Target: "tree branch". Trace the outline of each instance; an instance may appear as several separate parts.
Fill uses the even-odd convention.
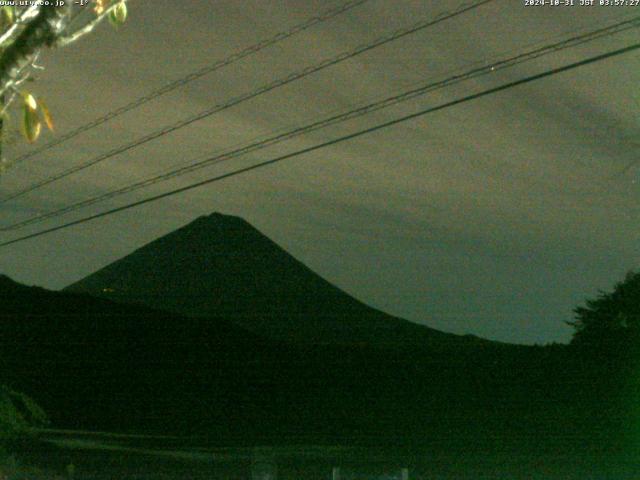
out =
[[[4,94],[15,82],[20,72],[27,66],[32,63],[35,57],[42,47],[54,45],[60,33],[64,28],[64,21],[69,18],[69,7],[42,6],[39,12],[16,38],[14,42],[6,48],[0,57],[0,95]]]
[[[55,46],[60,47],[66,46],[78,40],[84,36],[92,32],[97,26],[101,22],[115,10],[120,2],[115,2],[106,9],[104,11],[83,27],[70,34],[65,35],[58,38],[55,43]],[[127,0],[120,0],[125,4]]]
[[[20,26],[24,24],[25,21],[37,15],[38,11],[40,8],[37,4],[31,6],[21,14],[19,19],[12,24],[0,37],[0,46],[9,40],[10,40],[17,31]]]

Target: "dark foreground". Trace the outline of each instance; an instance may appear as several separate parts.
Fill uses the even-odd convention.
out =
[[[640,352],[622,339],[598,345],[529,347],[493,343],[471,338],[437,338],[423,345],[317,344],[288,344],[258,337],[223,319],[186,317],[84,296],[25,287],[6,279],[0,282],[0,335],[3,349],[0,383],[31,396],[49,415],[54,428],[119,432],[121,436],[46,432],[38,439],[16,446],[21,463],[39,468],[16,478],[52,478],[56,475],[78,478],[271,478],[289,479],[324,478],[349,478],[397,478],[403,468],[409,478],[637,479],[638,441],[640,437]],[[130,436],[132,432],[179,437]],[[64,473],[69,464],[75,465],[75,472]]]
[[[522,439],[522,444],[504,444],[498,439],[481,443],[468,439],[426,441],[424,445],[406,444],[380,439],[356,439],[350,445],[330,444],[299,444],[295,442],[274,446],[250,446],[237,444],[229,447],[208,447],[198,438],[159,437],[48,431],[41,434],[39,439],[16,445],[16,452],[23,467],[7,474],[7,479],[49,479],[53,478],[100,479],[289,479],[482,479],[637,479],[638,458],[630,454],[594,446],[568,448],[565,439],[550,439],[543,448],[526,448],[522,446],[531,443],[529,439]]]

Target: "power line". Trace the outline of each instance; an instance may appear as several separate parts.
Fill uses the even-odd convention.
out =
[[[149,203],[232,177],[268,166],[292,158],[302,155],[387,128],[419,117],[493,94],[521,85],[545,78],[577,68],[640,49],[640,42],[632,45],[592,57],[560,67],[514,81],[432,107],[379,124],[351,134],[347,135],[246,167],[200,181],[115,208],[85,217],[8,241],[0,243],[0,248],[47,234],[110,215],[145,204]]]
[[[166,135],[212,115],[269,92],[337,64],[355,57],[398,39],[420,31],[437,24],[477,8],[495,0],[480,0],[471,3],[467,3],[455,10],[442,13],[434,18],[422,21],[408,27],[394,31],[371,42],[362,45],[316,64],[264,85],[252,91],[233,98],[224,103],[215,105],[203,111],[137,139],[127,144],[120,146],[94,158],[37,182],[21,190],[0,199],[0,205],[76,173],[108,159]]]
[[[288,30],[280,32],[268,38],[241,50],[225,58],[203,67],[169,83],[131,102],[69,132],[15,159],[13,165],[22,162],[63,143],[80,134],[97,127],[121,115],[139,107],[146,103],[166,94],[206,75],[212,73],[284,40],[294,36],[318,24],[331,19],[371,0],[352,0],[308,19],[303,22],[292,27]]]
[[[317,121],[218,155],[133,183],[121,188],[96,196],[2,227],[0,231],[10,231],[57,217],[75,210],[128,193],[216,164],[253,152],[310,132],[362,116],[414,98],[458,83],[520,64],[553,53],[589,42],[606,36],[610,36],[640,26],[639,16],[566,39],[561,41],[530,50],[508,58],[438,81],[425,84],[355,109]]]

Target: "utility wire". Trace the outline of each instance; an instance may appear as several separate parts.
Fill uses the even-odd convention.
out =
[[[322,143],[280,156],[246,167],[200,181],[115,208],[82,218],[1,243],[0,248],[37,237],[96,219],[104,217],[181,193],[203,186],[281,162],[285,160],[309,153],[349,140],[375,132],[434,112],[439,111],[528,83],[631,52],[640,49],[640,42],[629,46],[591,57],[587,59],[549,70],[514,81],[454,100],[407,115]]]
[[[364,115],[470,79],[489,74],[553,53],[625,31],[640,26],[640,15],[631,19],[623,21],[544,46],[532,49],[514,56],[437,81],[425,84],[355,109],[317,121],[248,145],[178,168],[172,169],[163,173],[93,197],[41,214],[26,219],[0,228],[0,231],[10,231],[60,216],[69,212],[156,184],[209,166],[227,161],[313,131],[350,120]]]
[[[370,0],[352,0],[318,15],[310,18],[292,27],[288,30],[280,32],[268,38],[202,68],[170,82],[159,88],[82,126],[78,127],[35,149],[18,157],[12,162],[14,165],[28,159],[65,142],[82,133],[97,127],[121,115],[139,107],[146,103],[166,94],[206,75],[225,67],[254,54],[266,48],[298,34],[318,24],[331,19]]]
[[[477,8],[495,0],[479,0],[471,3],[467,3],[455,10],[442,13],[434,18],[422,21],[406,28],[400,29],[378,38],[372,42],[362,45],[299,71],[260,87],[252,91],[233,98],[224,103],[216,105],[169,126],[165,127],[135,140],[127,144],[120,146],[94,158],[37,182],[21,190],[0,199],[0,205],[74,174],[108,159],[166,135],[219,112],[269,92],[337,64],[350,59],[388,43],[417,32]]]

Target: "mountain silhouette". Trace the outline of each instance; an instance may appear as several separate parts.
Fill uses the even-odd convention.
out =
[[[207,445],[337,442],[412,443],[439,452],[467,452],[484,443],[501,449],[507,444],[524,451],[581,449],[589,456],[594,449],[605,452],[627,444],[625,428],[632,416],[625,410],[631,391],[616,385],[615,367],[602,371],[584,356],[566,347],[530,347],[487,342],[466,343],[446,342],[439,347],[425,346],[324,345],[282,342],[262,338],[220,318],[190,317],[70,292],[54,292],[18,284],[0,275],[0,384],[32,397],[52,418],[52,427],[76,430],[172,434],[205,436]],[[620,438],[622,443],[610,443],[610,438]]]
[[[0,337],[2,341],[2,356],[0,360],[0,380],[35,399],[53,419],[54,425],[72,428],[105,428],[119,430],[152,428],[175,413],[175,419],[169,429],[178,429],[187,423],[225,424],[240,415],[236,407],[242,407],[243,384],[251,383],[256,370],[251,364],[254,357],[264,360],[265,369],[270,370],[269,352],[275,350],[262,340],[230,324],[187,318],[143,307],[120,304],[82,294],[62,293],[21,285],[4,276],[0,276]]]
[[[219,318],[187,317],[145,307],[119,303],[82,294],[58,292],[22,285],[0,276],[0,336],[3,345],[0,360],[0,383],[31,396],[53,419],[53,427],[74,429],[170,433],[206,433],[222,438],[239,437],[249,442],[267,436],[303,436],[424,435],[424,426],[441,435],[487,421],[487,415],[476,416],[478,409],[491,412],[494,392],[529,389],[528,382],[518,374],[512,363],[521,361],[517,352],[533,352],[530,348],[497,345],[457,347],[438,352],[431,348],[376,348],[360,345],[341,346],[279,343],[261,338]],[[508,373],[509,381],[493,379],[496,362]],[[456,412],[447,418],[453,404]]]
[[[389,315],[363,304],[316,274],[244,220],[237,217],[215,213],[197,219],[191,223],[150,243],[68,287],[67,291],[87,293],[121,302],[142,304],[184,315],[226,319],[251,331],[275,339],[306,343],[355,344],[440,345],[451,342],[464,344],[481,341],[474,337],[448,334]]]

